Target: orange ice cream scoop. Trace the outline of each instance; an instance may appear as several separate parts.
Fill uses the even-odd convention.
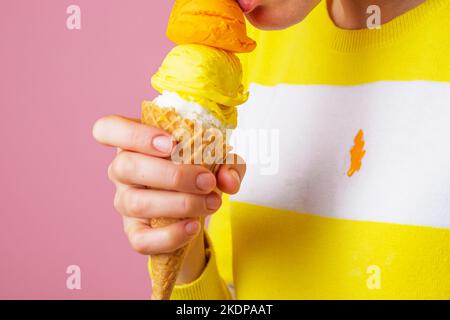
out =
[[[226,50],[231,52],[238,53],[251,52],[256,46],[256,42],[247,36],[244,14],[238,4],[235,0],[176,0],[171,14],[167,31],[168,38],[177,44],[201,44]]]

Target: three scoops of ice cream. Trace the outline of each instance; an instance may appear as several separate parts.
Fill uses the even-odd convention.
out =
[[[242,68],[239,59],[234,53],[251,52],[257,44],[247,36],[244,16],[237,2],[233,0],[177,0],[171,14],[167,31],[168,38],[177,44],[165,58],[157,73],[152,78],[152,86],[161,94],[153,101],[161,107],[173,107],[183,117],[208,123],[218,128],[234,129],[237,124],[237,114],[236,107],[246,101],[248,97],[242,84]]]
[[[244,14],[235,0],[176,0],[171,14],[166,35],[177,45],[168,53],[158,71],[152,78],[152,86],[161,94],[152,101],[144,101],[142,105],[142,123],[161,128],[174,135],[179,128],[189,132],[193,138],[177,139],[178,145],[183,145],[187,140],[187,146],[195,145],[187,154],[190,160],[181,162],[200,164],[214,172],[217,167],[218,161],[222,161],[226,155],[228,147],[222,139],[207,137],[208,132],[215,131],[222,133],[237,126],[237,106],[245,102],[249,96],[242,83],[243,73],[240,61],[236,54],[252,51],[257,44],[247,36]],[[169,299],[187,250],[186,246],[173,252],[150,256],[153,287],[152,299]],[[212,163],[198,163],[192,161],[193,156],[199,153],[203,154],[209,142],[225,152],[214,153]],[[152,228],[164,227],[179,220],[169,218],[156,218],[149,220]],[[200,147],[195,147],[196,137],[200,137]],[[200,127],[200,134],[196,133],[196,127]]]

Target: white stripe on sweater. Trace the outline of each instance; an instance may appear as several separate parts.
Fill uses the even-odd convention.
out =
[[[295,85],[281,85],[270,87],[253,84],[250,89],[250,100],[239,109],[239,129],[236,133],[237,152],[243,154],[246,159],[252,158],[248,151],[240,147],[248,129],[270,129],[279,130],[279,170],[274,176],[260,174],[269,166],[260,162],[249,164],[246,178],[240,192],[233,200],[331,217],[450,228],[450,84],[424,81],[382,82],[353,86]],[[353,145],[353,139],[360,129],[364,130],[365,151],[361,169],[350,177],[346,174],[350,165],[350,150]],[[259,147],[268,141],[259,141]]]

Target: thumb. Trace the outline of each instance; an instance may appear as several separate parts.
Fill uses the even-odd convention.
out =
[[[246,170],[246,166],[245,162],[242,158],[235,154],[229,154],[224,164],[220,166],[217,175],[217,185],[220,190],[226,193],[230,194],[234,194],[238,192],[240,188],[241,183],[245,175]]]

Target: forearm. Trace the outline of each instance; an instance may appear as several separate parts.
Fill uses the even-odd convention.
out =
[[[206,232],[204,237],[199,237],[196,244],[192,244],[191,252],[189,253],[182,271],[182,276],[180,276],[172,294],[171,299],[176,300],[218,300],[231,299],[231,295],[224,281],[221,277],[218,270],[215,252],[211,242]],[[190,259],[196,259],[195,262],[187,263]],[[203,252],[200,258],[195,256]],[[201,263],[198,261],[204,261]]]
[[[204,269],[206,264],[206,254],[205,247],[204,232],[202,231],[192,242],[188,250],[177,280],[176,284],[186,284],[191,282],[195,280],[200,276]]]

